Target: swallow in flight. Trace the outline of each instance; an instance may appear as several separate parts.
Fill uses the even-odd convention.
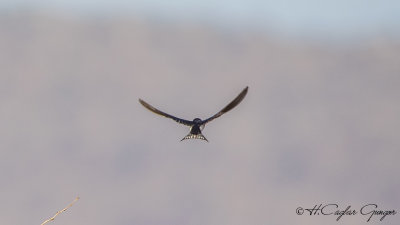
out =
[[[221,110],[217,113],[209,118],[204,120],[199,119],[201,118],[196,118],[191,121],[183,119],[178,118],[169,114],[163,112],[159,110],[147,103],[141,99],[139,99],[139,102],[146,108],[154,113],[171,119],[177,122],[190,127],[190,131],[189,134],[184,137],[181,141],[188,139],[200,139],[204,140],[208,142],[208,141],[205,137],[201,132],[205,126],[205,124],[219,117],[225,113],[229,111],[239,104],[244,98],[246,95],[248,91],[248,87],[247,87],[242,90],[242,91],[237,97]]]

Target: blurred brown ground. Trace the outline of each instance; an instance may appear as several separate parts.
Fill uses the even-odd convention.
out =
[[[0,224],[39,224],[79,194],[81,200],[65,213],[57,218],[54,224],[319,224],[338,224],[334,216],[296,216],[295,209],[300,206],[312,207],[316,204],[337,203],[344,209],[348,204],[357,209],[366,203],[376,203],[384,209],[399,209],[400,135],[400,40],[380,34],[362,39],[331,41],[292,38],[255,30],[232,30],[199,24],[158,22],[131,18],[78,18],[37,13],[21,13],[0,14],[0,168],[1,189]],[[203,133],[210,140],[209,144],[198,141],[178,142],[189,131],[173,122],[150,113],[138,104],[137,99],[142,98],[165,111],[187,119],[208,117],[224,106],[246,85],[250,86],[249,94],[238,107],[206,127]],[[366,224],[365,216],[342,217],[345,224]],[[396,224],[400,217],[396,215],[385,219],[384,224]]]

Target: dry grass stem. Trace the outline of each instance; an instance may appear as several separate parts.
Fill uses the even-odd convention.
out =
[[[65,211],[72,206],[75,202],[79,200],[79,197],[76,197],[70,204],[63,209],[57,212],[54,216],[47,220],[42,223],[41,225],[43,225],[49,222],[54,220],[59,214]]]

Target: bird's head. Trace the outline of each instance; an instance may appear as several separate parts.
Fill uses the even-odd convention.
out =
[[[195,118],[194,120],[193,118],[193,122],[196,124],[199,124],[203,121],[199,118]]]

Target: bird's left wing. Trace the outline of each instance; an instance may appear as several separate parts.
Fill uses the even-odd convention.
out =
[[[188,126],[192,126],[194,122],[186,120],[175,117],[169,114],[163,112],[159,110],[147,103],[141,99],[139,99],[139,102],[146,108],[154,113],[155,113],[162,116],[172,119],[177,122]]]

